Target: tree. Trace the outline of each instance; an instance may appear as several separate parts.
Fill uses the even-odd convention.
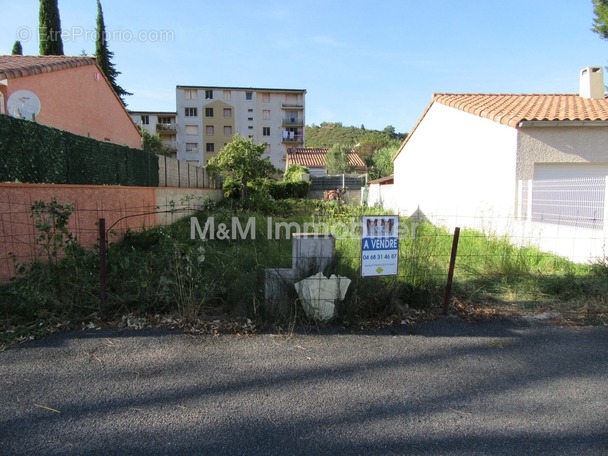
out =
[[[304,180],[303,175],[309,175],[309,169],[299,164],[291,164],[286,170],[283,177],[284,181],[289,182],[299,182]]]
[[[328,150],[326,157],[326,170],[327,174],[343,174],[352,172],[352,167],[349,162],[349,153],[351,152],[351,148],[343,144],[337,143]]]
[[[261,158],[265,151],[265,144],[254,145],[253,140],[246,139],[237,134],[233,137],[232,141],[221,150],[218,155],[209,160],[207,169],[211,174],[220,175],[226,179],[232,180],[239,185],[241,201],[246,201],[248,198],[248,183],[267,178],[278,172],[278,170],[271,163],[269,158]]]
[[[390,125],[388,125],[388,126],[384,128],[383,133],[389,137],[390,138],[394,138],[396,135],[396,131],[394,126]]]
[[[12,49],[12,55],[23,55],[23,50],[22,45],[20,41],[15,41],[14,45]]]
[[[109,51],[107,43],[107,37],[101,4],[99,0],[97,0],[96,38],[96,56],[97,62],[117,95],[126,107],[125,98],[127,96],[132,95],[132,93],[128,92],[119,85],[116,80],[121,73],[117,71],[112,61],[113,52]]]
[[[359,140],[357,152],[361,158],[369,164],[369,162],[374,152],[390,145],[393,140],[391,138],[387,133],[376,131],[369,131]]]
[[[398,150],[398,146],[388,146],[377,150],[373,154],[370,159],[371,169],[369,173],[369,179],[376,179],[391,175],[393,172],[393,157]]]
[[[57,0],[40,0],[39,15],[39,23],[40,55],[63,55],[63,44],[61,34],[61,24]]]
[[[152,134],[144,128],[140,126],[140,133],[142,137],[143,143],[143,150],[156,154],[160,155],[171,156],[173,153],[171,149],[163,144],[158,134]]]
[[[608,0],[593,0],[593,5],[595,17],[594,16],[592,31],[600,35],[600,37],[604,39],[608,39]]]

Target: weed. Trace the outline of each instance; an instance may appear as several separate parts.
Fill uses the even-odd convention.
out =
[[[438,307],[443,297],[452,240],[452,233],[428,223],[415,224],[403,218],[399,221],[409,235],[400,239],[398,276],[361,277],[361,241],[357,236],[362,215],[380,214],[379,209],[338,205],[328,201],[292,200],[266,201],[262,212],[235,211],[228,203],[204,204],[197,218],[214,217],[216,222],[229,224],[235,215],[245,222],[249,216],[256,216],[256,239],[191,240],[189,220],[136,232],[128,232],[122,241],[109,245],[107,275],[108,309],[120,315],[172,314],[186,321],[229,315],[238,318],[256,318],[260,324],[266,316],[260,303],[264,302],[263,270],[270,268],[291,268],[291,240],[270,238],[266,236],[266,218],[269,213],[277,220],[324,227],[336,236],[336,257],[328,272],[352,279],[345,301],[336,305],[339,321],[346,324],[418,310],[427,312]],[[589,322],[605,322],[608,291],[606,260],[588,265],[580,265],[530,247],[516,247],[503,238],[469,230],[461,230],[453,292],[455,301],[479,308],[501,308],[525,312],[555,307]],[[73,207],[53,201],[35,203],[31,209],[37,231],[38,258],[30,264],[17,265],[18,275],[10,284],[0,288],[0,321],[6,338],[22,337],[19,328],[28,328],[26,332],[38,334],[63,322],[85,318],[95,313],[99,306],[98,251],[81,249],[67,228]],[[292,327],[303,320],[299,302],[293,301],[286,321],[273,323]]]

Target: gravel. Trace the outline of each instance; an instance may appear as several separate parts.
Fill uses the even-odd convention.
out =
[[[13,455],[119,455],[204,454],[226,455],[403,454],[430,455],[608,455],[608,327],[563,327],[540,323],[497,321],[470,323],[446,316],[430,323],[361,332],[333,329],[285,334],[194,336],[166,329],[122,330],[115,329],[87,330],[56,334],[0,352],[0,454]]]

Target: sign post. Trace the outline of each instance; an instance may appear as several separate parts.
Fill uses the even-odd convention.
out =
[[[390,275],[397,275],[399,255],[398,250],[399,249],[398,224],[399,220],[397,215],[383,215],[379,216],[362,216],[361,273],[362,277]]]

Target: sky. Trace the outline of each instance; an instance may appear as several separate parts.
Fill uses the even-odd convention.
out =
[[[388,0],[376,2],[357,0],[227,0],[215,1],[102,0],[108,43],[116,69],[121,72],[117,83],[134,95],[127,98],[128,109],[139,111],[175,111],[175,85],[250,87],[306,90],[306,125],[318,125],[323,122],[340,122],[344,125],[381,130],[390,125],[398,132],[410,132],[435,93],[577,93],[580,68],[608,65],[608,42],[592,32],[593,12],[592,0],[430,0]],[[38,55],[38,0],[1,0],[0,54],[10,54],[15,41],[20,38],[25,55]],[[95,54],[96,0],[58,0],[65,55]]]

